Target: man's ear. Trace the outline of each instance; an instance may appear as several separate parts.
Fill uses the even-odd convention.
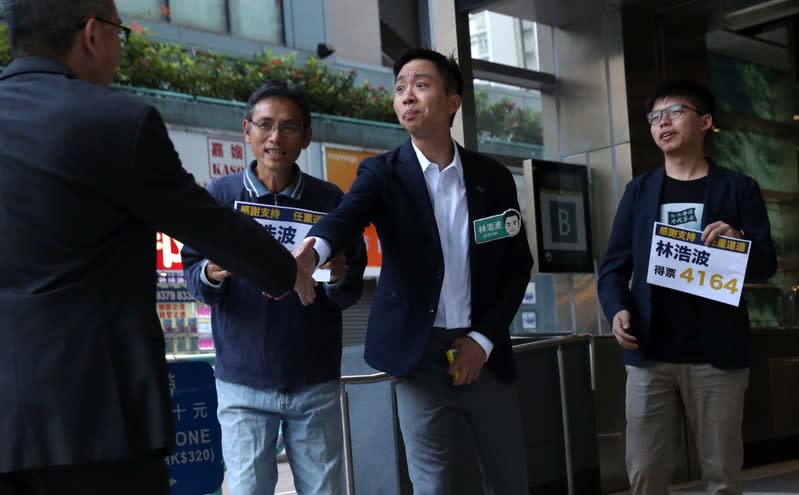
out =
[[[448,95],[448,102],[450,113],[450,115],[455,114],[461,106],[462,100],[461,96],[456,93],[452,93]]]
[[[312,140],[313,133],[311,127],[310,127],[303,129],[303,142],[302,149],[306,149],[310,144]]]
[[[84,27],[80,30],[76,42],[81,50],[96,56],[98,46],[98,38],[96,35],[97,21],[93,18],[89,18],[86,22]]]
[[[705,114],[701,116],[701,121],[700,130],[703,132],[710,132],[713,127],[713,118],[711,114]]]
[[[243,118],[242,123],[242,128],[244,137],[246,142],[248,143],[250,142],[249,133],[250,126],[251,124],[249,120]]]

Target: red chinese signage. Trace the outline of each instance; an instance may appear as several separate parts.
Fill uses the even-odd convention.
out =
[[[212,179],[244,171],[246,164],[245,144],[243,140],[239,140],[217,137],[207,136],[209,164],[209,177]]]

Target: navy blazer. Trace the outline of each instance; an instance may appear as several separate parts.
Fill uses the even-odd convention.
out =
[[[365,354],[366,361],[373,367],[395,376],[402,376],[410,372],[419,361],[431,332],[438,305],[444,272],[443,254],[432,204],[421,167],[410,140],[388,153],[364,160],[359,167],[355,181],[340,205],[310,230],[309,235],[323,238],[329,242],[334,253],[339,251],[371,222],[376,226],[382,249],[382,266],[369,317]],[[458,146],[463,167],[470,226],[469,256],[471,273],[471,329],[485,335],[495,345],[486,365],[505,383],[515,380],[515,370],[508,328],[523,297],[533,263],[523,225],[519,235],[476,245],[473,229],[474,220],[502,213],[509,208],[519,209],[515,183],[509,170],[498,162]]]
[[[633,179],[627,186],[617,210],[606,253],[600,269],[598,281],[598,295],[607,319],[611,322],[618,311],[625,309],[631,312],[631,334],[638,337],[638,349],[624,351],[626,364],[639,365],[645,360],[652,318],[652,286],[646,282],[653,226],[657,220],[665,169],[661,167]],[[710,161],[701,226],[721,220],[744,233],[744,238],[753,241],[746,272],[746,281],[765,280],[776,272],[776,250],[771,236],[769,220],[762,195],[757,183],[750,177],[718,166]],[[719,368],[740,368],[748,366],[748,357],[750,323],[744,299],[738,307],[710,300],[704,301],[705,312],[685,317],[697,319],[700,327],[706,329],[701,335],[703,348],[707,350],[710,364]],[[628,284],[632,276],[632,287]]]
[[[0,282],[0,472],[128,458],[175,444],[163,335],[156,311],[156,229],[191,245],[232,272],[241,273],[262,289],[276,294],[292,289],[297,270],[291,254],[253,220],[220,205],[183,169],[158,112],[141,101],[76,78],[71,69],[53,60],[34,56],[15,59],[0,76],[0,257],[7,268]]]

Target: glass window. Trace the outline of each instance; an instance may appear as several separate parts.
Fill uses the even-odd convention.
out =
[[[534,22],[489,11],[484,11],[477,14],[469,14],[473,58],[511,66],[533,70],[539,70],[537,26]]]
[[[724,129],[713,135],[716,151],[715,155],[720,165],[745,173],[756,179],[762,189],[792,193],[799,192],[799,179],[797,175],[797,165],[796,146],[793,140],[747,131],[732,129]]]
[[[163,4],[163,0],[116,0],[116,4],[118,11],[123,18],[123,21],[127,21],[127,19],[141,19],[145,18],[152,19],[156,19],[161,17],[161,13],[164,8]]]
[[[231,27],[231,34],[242,37],[273,43],[283,43],[282,18],[281,1],[266,2],[262,0],[229,0]]]
[[[541,92],[508,85],[474,79],[476,111],[476,122],[478,134],[478,145],[481,152],[529,158],[543,156],[543,138]]]
[[[169,7],[170,19],[172,23],[181,25],[191,27],[220,32],[227,32],[225,0],[170,0]]]
[[[711,54],[709,58],[712,74],[712,89],[721,111],[738,113],[779,122],[792,122],[791,106],[785,103],[791,101],[791,88],[790,75],[786,72],[762,65],[740,61],[721,55]]]

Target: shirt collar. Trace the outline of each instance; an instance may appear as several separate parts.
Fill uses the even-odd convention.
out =
[[[251,196],[257,197],[261,197],[274,194],[270,190],[266,188],[258,178],[255,169],[258,162],[254,160],[246,170],[243,175],[244,186]],[[295,162],[292,166],[292,177],[288,185],[281,191],[277,193],[277,196],[282,196],[291,198],[295,200],[299,200],[304,188],[304,183],[301,171],[298,165]]]
[[[457,145],[453,139],[452,144],[454,149],[453,160],[451,163],[447,164],[447,167],[454,166],[457,172],[460,185],[464,184],[463,169],[462,164]],[[431,164],[437,166],[439,164],[433,164],[421,151],[411,139],[411,141],[414,151],[421,166],[422,172],[425,173],[425,171]]]

